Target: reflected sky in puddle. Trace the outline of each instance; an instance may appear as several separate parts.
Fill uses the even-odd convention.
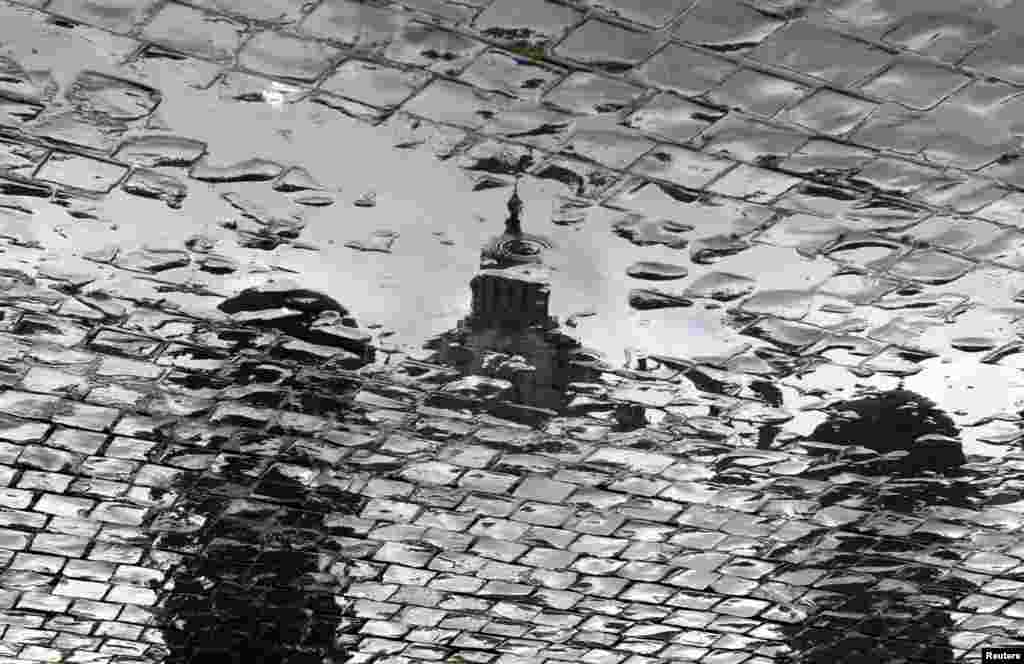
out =
[[[186,442],[159,450],[159,462],[177,469],[159,481],[184,495],[183,510],[213,518],[229,508],[209,493],[294,504],[274,517],[289,530],[268,536],[261,507],[233,504],[251,522],[224,519],[189,542],[188,529],[158,536],[160,546],[187,554],[207,550],[178,571],[169,609],[190,615],[168,632],[179,655],[201,639],[206,583],[221,572],[216,556],[235,561],[234,587],[215,595],[235,615],[276,604],[244,588],[268,580],[310,586],[309,597],[273,597],[293,607],[279,641],[314,640],[321,656],[339,624],[373,637],[402,637],[410,629],[334,604],[330,584],[363,573],[375,579],[380,566],[329,569],[318,547],[366,547],[362,518],[404,523],[430,502],[429,525],[374,554],[389,567],[381,579],[424,587],[434,572],[422,568],[434,549],[407,549],[397,543],[443,530],[442,551],[473,521],[474,548],[505,614],[488,626],[492,635],[514,636],[513,622],[531,611],[511,602],[536,587],[609,598],[636,581],[620,598],[648,608],[608,608],[591,596],[584,602],[594,634],[616,631],[608,615],[654,611],[671,597],[686,612],[673,619],[693,631],[672,656],[739,662],[747,634],[786,643],[806,657],[870,649],[860,637],[826,643],[824,634],[846,631],[844,612],[899,609],[895,639],[935,638],[924,656],[943,661],[972,646],[971,629],[985,630],[984,616],[968,618],[956,603],[996,601],[979,595],[980,574],[1019,576],[1020,544],[983,539],[958,550],[957,527],[1019,528],[1019,482],[1000,488],[985,475],[1004,461],[999,481],[1019,466],[1023,381],[1020,181],[1013,117],[1019,96],[1015,67],[995,61],[1004,46],[977,7],[978,20],[904,15],[894,2],[697,3],[680,17],[671,2],[637,8],[605,0],[586,13],[539,0],[517,8],[514,2],[408,2],[426,12],[481,31],[494,44],[391,13],[391,9],[336,0],[303,7],[281,1],[197,3],[234,19],[171,2],[151,17],[143,8],[52,2],[51,10],[193,53],[200,60],[0,3],[0,256],[5,297],[40,315],[3,320],[3,332],[71,345],[86,338],[85,325],[48,323],[33,276],[65,297],[57,316],[113,321],[134,301],[294,337],[265,360],[305,364],[301,381],[274,375],[269,364],[207,379],[190,374],[259,346],[259,332],[202,340],[225,352],[167,348],[162,413],[176,416],[174,436]],[[481,272],[481,251],[502,231],[513,180],[524,203],[523,230],[542,246],[549,291],[531,281],[535,274]],[[512,564],[528,547],[515,542],[526,528],[565,525],[584,535],[570,547],[554,533],[528,540],[584,556],[572,564],[573,582],[526,575]],[[34,371],[0,393],[10,416],[39,418],[52,404],[36,392],[76,393],[89,387],[74,372]],[[143,403],[145,383],[159,374],[146,362],[106,361],[100,376],[125,379],[93,390],[113,403]],[[884,417],[863,414],[865,394],[931,400],[920,430],[892,404]],[[114,330],[86,341],[91,349],[147,357],[157,346]],[[705,550],[665,582],[656,569],[666,556],[655,544]],[[785,563],[790,580],[815,587],[800,599],[755,583]],[[32,450],[16,463],[68,470],[76,458]],[[543,291],[542,330],[507,329]],[[658,627],[632,627],[630,653],[654,652]],[[925,434],[892,450],[870,438],[880,429]],[[950,64],[962,57],[1007,81],[974,79]],[[239,16],[302,18],[291,34]],[[236,451],[272,458],[278,435],[289,438],[286,464],[256,461]],[[351,517],[328,539],[316,530],[329,512]],[[379,352],[368,368],[356,319]],[[223,426],[264,430],[275,439],[220,433]],[[956,128],[992,116],[992,135]],[[445,493],[476,492],[458,511]],[[331,382],[330,374],[359,369],[358,380]],[[596,38],[622,37],[615,48],[593,48]],[[342,436],[309,410],[348,426]],[[592,490],[593,513],[573,513]],[[13,340],[3,351],[16,359],[27,352]],[[663,33],[644,32],[650,23],[673,21]],[[893,45],[937,60],[891,54]],[[455,127],[409,117],[394,106]]]
[[[405,137],[399,122],[374,128],[308,101],[297,101],[287,87],[250,80],[247,89],[261,93],[262,101],[233,101],[236,91],[219,82],[202,91],[170,76],[180,66],[144,61],[123,71],[164,91],[158,121],[180,135],[205,143],[211,159],[220,164],[238,163],[256,156],[284,165],[302,165],[336,203],[326,207],[298,206],[263,182],[206,184],[192,180],[180,211],[117,190],[95,204],[97,220],[71,220],[60,207],[39,204],[31,221],[8,220],[4,225],[56,252],[82,255],[112,245],[181,248],[185,237],[200,233],[213,241],[215,251],[239,262],[241,271],[212,281],[216,290],[227,294],[257,283],[279,269],[299,275],[302,284],[341,299],[367,323],[377,324],[390,334],[387,343],[410,349],[452,325],[468,311],[467,283],[477,268],[479,247],[500,227],[508,188],[474,191],[474,181],[452,162],[439,161],[426,148],[396,149]],[[651,187],[611,199],[625,210],[585,207],[583,223],[561,226],[550,223],[566,194],[563,186],[529,177],[522,182],[526,230],[546,234],[555,244],[547,259],[553,268],[552,313],[578,321],[574,334],[616,363],[627,350],[686,357],[716,354],[747,341],[723,321],[722,309],[700,303],[685,309],[638,311],[629,306],[629,290],[649,285],[626,274],[627,267],[638,260],[688,264],[694,246],[709,236],[732,232],[749,233],[771,210],[755,208],[744,219],[743,205],[682,203]],[[953,367],[932,360],[910,382],[961,418],[976,419],[1019,407],[1022,393],[1013,372],[980,366],[965,357]],[[715,261],[713,265],[691,264],[688,279],[666,285],[667,291],[680,290],[710,271],[731,272],[754,278],[759,290],[803,288],[824,283],[836,269],[832,262],[799,260],[790,249],[759,245]],[[306,219],[300,241],[269,251],[242,251],[230,231],[220,226],[236,212],[220,198],[226,191],[295,210]],[[692,226],[687,249],[659,245],[638,247],[610,232],[612,225],[629,215],[633,208],[649,219],[666,219]],[[396,234],[388,253],[357,251],[345,246],[389,231]],[[367,192],[377,193],[374,208],[352,205]],[[990,390],[1005,397],[998,401],[982,396]],[[976,451],[994,452],[990,446],[979,446]]]

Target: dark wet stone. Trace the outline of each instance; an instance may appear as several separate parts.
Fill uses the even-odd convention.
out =
[[[284,168],[281,164],[267,159],[259,158],[251,158],[231,164],[212,165],[200,160],[191,170],[190,176],[196,179],[208,182],[220,183],[233,182],[256,182],[273,180],[280,176]]]
[[[639,246],[644,246],[660,244],[677,249],[685,248],[689,244],[689,239],[683,236],[692,231],[693,227],[687,224],[669,220],[651,221],[639,215],[632,215],[615,223],[612,228],[614,233]]]
[[[169,167],[189,167],[206,152],[206,144],[201,141],[180,136],[164,134],[153,134],[129,139],[123,142],[115,155],[118,160],[146,168]]]
[[[376,193],[371,191],[363,194],[352,203],[357,207],[371,208],[376,206]]]
[[[302,167],[291,167],[274,183],[273,187],[276,191],[287,192],[292,192],[316,190],[322,189],[321,184],[310,174],[308,170]]]
[[[710,272],[703,275],[684,290],[687,296],[694,297],[707,298],[723,302],[731,301],[752,293],[756,287],[756,281],[749,277],[722,272]]]
[[[302,314],[316,315],[326,311],[334,311],[344,316],[348,315],[348,310],[334,299],[319,292],[302,288],[289,283],[269,283],[265,286],[246,289],[237,295],[224,301],[217,308],[229,314],[244,312],[277,309],[290,309]]]
[[[574,195],[581,196],[585,195],[586,188],[588,183],[585,175],[581,172],[574,170],[565,164],[554,163],[546,165],[534,174],[538,178],[556,181],[566,185]]]
[[[201,271],[217,275],[222,275],[234,273],[239,270],[239,265],[237,261],[227,256],[212,254],[199,257],[194,261]]]
[[[649,310],[670,308],[689,307],[693,305],[693,302],[679,294],[670,293],[653,289],[632,289],[629,294],[629,303],[632,308],[640,310]]]
[[[639,261],[629,266],[626,271],[628,275],[634,278],[655,281],[665,281],[679,279],[687,276],[688,270],[685,266],[667,263],[652,261]]]
[[[701,238],[693,243],[690,253],[693,263],[704,265],[710,265],[723,258],[737,254],[750,248],[751,244],[746,240],[726,235],[718,235]]]
[[[306,194],[298,196],[293,199],[296,204],[312,207],[327,207],[332,205],[336,202],[334,198],[325,194]]]
[[[485,191],[491,189],[504,188],[510,186],[509,182],[505,180],[485,175],[485,176],[477,178],[474,184],[473,191]]]
[[[0,178],[0,195],[16,197],[50,198],[53,193],[52,187],[33,182],[4,178]]]
[[[188,192],[187,186],[179,179],[173,176],[158,172],[145,169],[136,169],[121,187],[128,193],[148,198],[163,200],[171,209],[180,209]]]

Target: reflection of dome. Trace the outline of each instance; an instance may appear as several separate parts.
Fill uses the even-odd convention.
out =
[[[554,246],[544,237],[523,233],[518,219],[523,205],[515,193],[509,203],[510,214],[503,234],[492,239],[481,251],[481,270],[470,282],[472,293],[471,314],[459,322],[459,327],[432,339],[428,346],[436,351],[435,361],[454,367],[465,375],[475,375],[506,382],[511,385],[506,404],[556,411],[566,406],[568,384],[595,378],[595,370],[574,360],[573,354],[579,347],[578,341],[558,331],[558,322],[549,314],[550,272],[544,264],[545,252]]]

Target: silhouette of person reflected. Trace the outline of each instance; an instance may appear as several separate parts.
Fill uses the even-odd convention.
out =
[[[983,501],[972,474],[958,468],[967,461],[956,438],[959,432],[951,419],[928,399],[907,390],[900,389],[833,404],[831,417],[816,428],[805,444],[813,451],[814,441],[847,447],[854,460],[848,471],[867,478],[865,482],[834,484],[817,498],[819,509],[856,503],[859,509],[883,514],[876,527],[850,525],[814,533],[793,544],[790,555],[801,560],[792,571],[827,569],[825,581],[816,584],[816,590],[836,589],[837,593],[819,592],[805,605],[814,607],[804,621],[786,627],[790,652],[778,660],[793,664],[877,663],[903,661],[938,663],[955,661],[949,633],[955,628],[949,610],[976,588],[971,582],[940,566],[943,555],[953,556],[954,540],[934,532],[906,532],[905,527],[926,506],[944,505],[968,508]],[[860,454],[853,447],[867,448],[889,457]],[[870,482],[871,477],[887,477],[885,483]],[[810,471],[807,479],[825,479]],[[834,449],[822,449],[821,454],[834,453]]]

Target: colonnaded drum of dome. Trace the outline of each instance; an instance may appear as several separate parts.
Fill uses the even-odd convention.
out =
[[[386,664],[967,663],[1024,658],[1024,260],[1024,0],[0,0],[0,661],[90,664]]]

